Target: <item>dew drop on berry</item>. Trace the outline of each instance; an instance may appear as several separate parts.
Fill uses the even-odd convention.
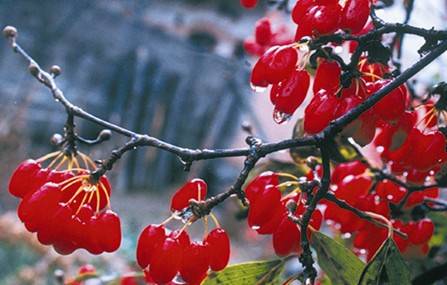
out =
[[[251,83],[250,82],[250,86],[253,91],[257,93],[264,93],[267,89],[267,87],[257,86],[256,86]]]
[[[348,233],[344,233],[342,236],[343,239],[350,239],[352,235],[350,234],[352,233],[346,232]]]
[[[274,121],[278,124],[283,124],[287,122],[291,117],[291,115],[289,114],[284,113],[279,111],[275,108],[274,112],[273,113],[273,117]]]
[[[384,147],[382,146],[378,146],[377,145],[376,150],[378,153],[383,153],[384,149]]]

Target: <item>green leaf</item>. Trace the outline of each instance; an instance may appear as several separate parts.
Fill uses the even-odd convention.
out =
[[[358,284],[361,285],[377,285],[381,284],[396,285],[402,285],[411,284],[411,273],[407,265],[401,255],[393,240],[391,238],[386,240],[373,258],[367,265],[364,270]]]
[[[332,284],[345,285],[357,284],[365,265],[353,252],[338,242],[327,236],[319,232],[314,232],[312,235],[312,244],[316,251],[319,265],[328,276]]]
[[[212,273],[203,281],[202,285],[213,285],[217,284],[222,285],[230,285],[234,284],[243,285],[252,285],[259,284],[272,285],[281,284],[280,276],[284,266],[284,262],[281,260],[272,260],[268,261],[248,262],[229,266],[222,271]]]

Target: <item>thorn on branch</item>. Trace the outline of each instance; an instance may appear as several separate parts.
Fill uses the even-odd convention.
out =
[[[38,77],[40,73],[39,68],[39,67],[36,63],[32,62],[31,62],[28,67],[28,71],[31,72],[29,73],[40,80],[40,78]]]
[[[53,77],[54,78],[55,78],[61,74],[62,72],[62,71],[61,67],[57,65],[52,65],[50,69],[50,73]]]
[[[60,134],[58,133],[54,133],[56,134],[53,134],[50,140],[50,142],[51,144],[56,146],[60,146],[65,142],[64,137]]]
[[[3,35],[7,38],[14,38],[17,36],[17,32],[18,33],[16,28],[12,26],[6,26],[3,30]]]
[[[98,135],[97,138],[91,140],[89,139],[84,138],[78,135],[76,136],[76,140],[87,145],[91,145],[90,146],[102,143],[103,142],[110,140],[112,134],[111,130],[107,129],[103,129]]]

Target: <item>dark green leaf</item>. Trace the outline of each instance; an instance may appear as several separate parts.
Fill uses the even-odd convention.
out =
[[[264,261],[243,263],[229,266],[222,271],[212,273],[203,281],[202,285],[231,285],[235,284],[242,285],[256,285],[254,284],[272,285],[281,284],[280,277],[284,263],[282,260],[273,260],[269,261]]]
[[[315,231],[312,236],[312,243],[317,253],[318,263],[333,284],[342,285],[346,285],[357,284],[365,265],[353,252],[338,242],[323,234]]]
[[[364,270],[358,284],[361,285],[377,285],[381,284],[396,285],[402,285],[411,284],[411,273],[394,242],[392,239],[387,239],[373,258],[367,265]]]

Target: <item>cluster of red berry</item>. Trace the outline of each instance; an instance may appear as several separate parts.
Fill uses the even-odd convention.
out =
[[[333,33],[340,29],[341,29],[354,33],[360,32],[367,22],[370,12],[370,0],[349,0],[345,2],[343,7],[339,4],[340,0],[298,0],[295,5],[292,11],[292,19],[298,26],[296,36],[296,40],[300,40],[303,36],[318,36]]]
[[[399,249],[403,252],[413,252],[417,249],[420,253],[428,253],[428,241],[434,233],[434,226],[432,221],[427,218],[408,222],[398,219],[392,219],[390,211],[390,204],[398,205],[402,201],[408,190],[389,180],[375,180],[364,163],[357,161],[348,163],[343,163],[336,166],[331,176],[331,189],[337,198],[360,210],[380,215],[390,220],[395,228],[406,234],[409,238],[405,239],[395,234],[393,237]],[[332,202],[324,200],[322,204],[326,205],[324,212],[324,217],[333,227],[341,232],[353,235],[353,245],[359,253],[366,254],[367,260],[371,258],[387,237],[387,229],[373,224],[360,218],[350,211],[342,209]],[[439,194],[439,188],[430,188],[423,191],[413,192],[405,202],[404,208],[409,209],[422,203],[425,197],[436,198]]]
[[[373,142],[380,154],[383,161],[389,163],[391,169],[394,174],[399,175],[405,174],[407,181],[414,183],[424,183],[428,177],[432,176],[440,170],[442,165],[447,159],[445,135],[438,129],[436,117],[432,116],[427,122],[427,115],[435,115],[435,110],[431,110],[427,113],[419,113],[416,111],[406,111],[397,121],[392,124],[388,123],[381,123],[378,134]],[[419,125],[424,126],[421,130]]]
[[[297,68],[296,66],[299,59],[299,53],[295,44],[283,46],[274,46],[269,49],[259,58],[254,67],[251,76],[251,85],[264,88],[271,85],[270,100],[275,107],[274,118],[279,123],[285,121],[303,102],[307,94],[310,82],[310,77],[307,71],[302,68]]]
[[[121,231],[120,220],[117,214],[110,209],[110,203],[111,187],[105,175],[98,182],[91,182],[87,169],[73,168],[61,171],[50,167],[42,168],[41,163],[45,159],[59,155],[55,153],[38,160],[27,160],[21,163],[14,172],[9,182],[9,190],[12,195],[22,199],[18,208],[18,216],[29,232],[37,232],[37,237],[42,244],[52,245],[59,254],[69,254],[78,248],[83,248],[94,254],[99,254],[103,252],[113,252],[119,248],[121,241]],[[71,157],[66,158],[71,161]]]
[[[165,223],[158,225],[150,224],[141,233],[138,240],[136,255],[138,264],[144,271],[146,279],[149,283],[163,284],[180,284],[173,280],[177,273],[185,283],[193,285],[198,284],[207,276],[208,270],[219,271],[223,269],[227,266],[230,255],[230,240],[224,229],[221,228],[215,220],[216,228],[206,234],[202,241],[191,241],[186,229],[190,222],[188,218],[185,225],[179,230],[169,232],[164,225],[170,218]],[[198,201],[205,199],[207,192],[207,185],[202,179],[195,179],[188,182],[176,192],[171,201],[171,210],[173,213],[171,217],[178,217],[188,209],[191,199]]]
[[[246,196],[250,204],[248,215],[248,225],[262,235],[268,235],[272,234],[273,246],[276,254],[280,256],[286,256],[290,254],[299,254],[301,251],[300,243],[301,237],[301,231],[298,225],[289,219],[287,204],[292,203],[298,205],[292,214],[300,219],[305,210],[305,202],[301,194],[297,191],[299,188],[284,195],[281,193],[288,188],[281,186],[279,176],[280,174],[272,172],[264,172],[251,181],[245,189]],[[313,212],[310,223],[310,228],[307,234],[309,238],[312,230],[319,230],[322,220],[322,214],[318,209]]]

